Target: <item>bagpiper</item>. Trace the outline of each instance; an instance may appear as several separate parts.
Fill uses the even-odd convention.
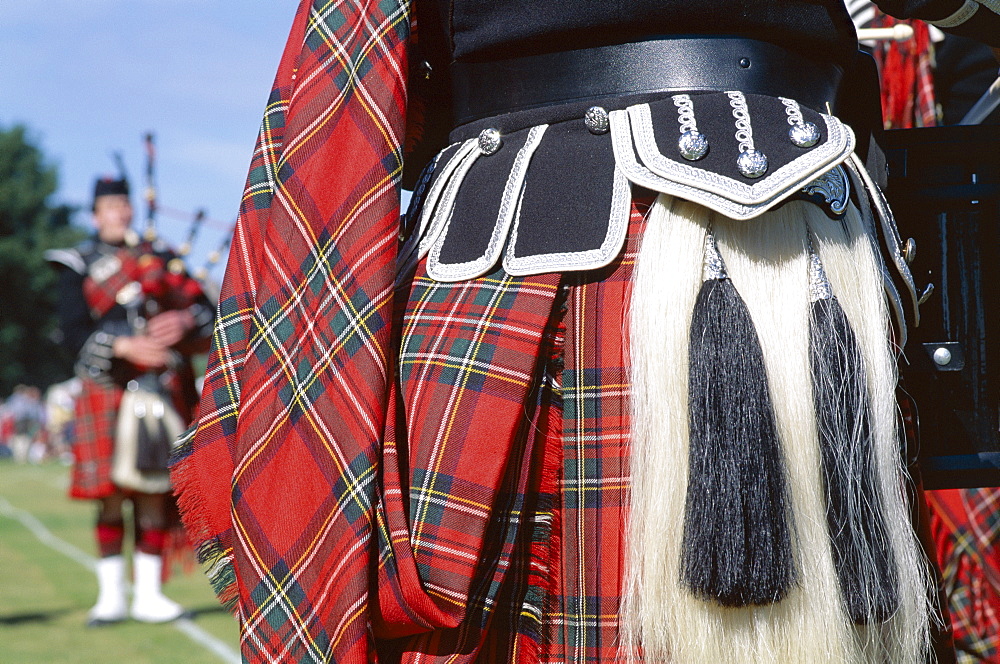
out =
[[[98,598],[87,618],[90,625],[118,622],[129,616],[142,622],[166,622],[182,616],[184,608],[162,594],[163,556],[171,514],[175,513],[167,462],[171,446],[190,418],[198,397],[190,357],[206,348],[214,317],[211,305],[177,256],[160,240],[140,237],[130,228],[133,216],[128,180],[105,177],[95,183],[92,212],[95,234],[74,248],[48,251],[46,258],[59,269],[58,319],[65,346],[76,356],[75,372],[82,382],[82,391],[76,401],[71,498],[95,500],[98,504],[95,534],[100,557],[97,564]],[[125,526],[122,507],[131,500],[134,518],[135,549],[132,558],[134,577],[131,606],[127,605],[123,545]]]

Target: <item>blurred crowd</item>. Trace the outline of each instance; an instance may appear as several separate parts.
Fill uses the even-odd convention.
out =
[[[13,458],[16,462],[37,464],[48,459],[57,459],[69,464],[72,460],[71,449],[73,438],[75,400],[81,390],[79,378],[74,378],[51,386],[43,393],[38,387],[30,385],[18,385],[7,399],[0,404],[0,458]]]

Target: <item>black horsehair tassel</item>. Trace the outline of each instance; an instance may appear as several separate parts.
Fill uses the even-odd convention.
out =
[[[788,519],[789,499],[782,451],[767,382],[761,346],[748,309],[729,278],[711,232],[706,238],[704,279],[695,304],[690,333],[689,404],[690,441],[689,470],[681,561],[682,584],[699,597],[729,607],[769,604],[783,599],[796,581]]]
[[[156,413],[156,404],[144,403],[144,408],[132,414],[137,419],[136,468],[141,471],[148,472],[163,472],[167,470],[171,445],[174,437],[169,434],[162,416],[147,417],[147,414],[152,407]],[[154,420],[155,424],[151,429],[149,419]]]
[[[154,439],[154,435],[150,430],[145,418],[132,413],[136,420],[136,465],[137,469],[145,471],[151,470],[151,452],[155,444]]]
[[[883,622],[893,614],[899,603],[893,554],[881,509],[875,478],[875,460],[865,366],[856,336],[828,281],[818,256],[810,251],[810,355],[812,379],[827,503],[827,516],[834,561],[848,614],[855,623]]]

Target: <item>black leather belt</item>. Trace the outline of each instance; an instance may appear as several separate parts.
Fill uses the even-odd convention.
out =
[[[451,65],[454,124],[462,125],[482,118],[574,101],[677,91],[732,90],[792,98],[804,105],[824,113],[835,104],[844,69],[833,63],[814,61],[770,43],[744,38],[700,37],[675,37],[483,62],[456,62]]]

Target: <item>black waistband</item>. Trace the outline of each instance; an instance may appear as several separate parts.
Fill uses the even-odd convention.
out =
[[[672,37],[662,39],[551,53],[487,62],[455,63],[451,66],[452,98],[455,125],[462,125],[482,118],[580,100],[677,91],[730,90],[789,97],[817,111],[826,112],[835,102],[843,71],[836,64],[814,61],[775,45],[750,39],[723,37]]]

